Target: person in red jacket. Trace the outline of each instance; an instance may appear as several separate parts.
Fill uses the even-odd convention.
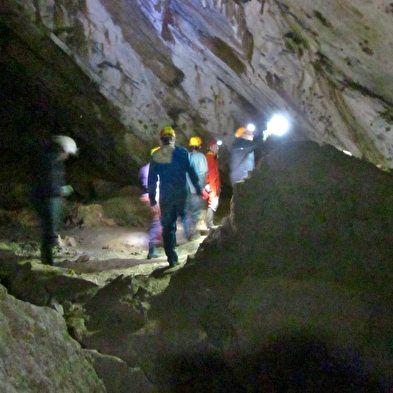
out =
[[[218,207],[219,203],[219,199],[221,187],[221,182],[220,178],[218,158],[219,146],[216,140],[212,139],[214,140],[209,141],[208,146],[209,151],[206,153],[206,157],[208,165],[208,172],[206,180],[206,184],[205,189],[209,194],[207,210],[206,219],[206,225],[208,229],[214,228],[214,222],[213,224],[214,214]]]

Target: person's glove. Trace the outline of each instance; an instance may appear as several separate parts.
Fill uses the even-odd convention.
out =
[[[61,189],[62,196],[68,196],[72,194],[73,192],[74,191],[72,186],[70,185],[64,185],[66,186],[62,186]]]
[[[206,184],[205,187],[206,192],[209,193],[212,191],[210,184]]]
[[[158,216],[159,218],[160,210],[159,204],[156,203],[154,206],[151,206],[151,209],[153,213],[158,214]]]
[[[210,198],[209,203],[209,207],[215,212],[217,210],[219,203],[219,198],[217,197],[212,197],[214,198]]]
[[[206,200],[209,199],[209,195],[207,191],[204,189],[201,190],[201,195],[202,199]]]

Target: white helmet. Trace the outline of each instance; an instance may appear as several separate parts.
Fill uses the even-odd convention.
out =
[[[63,148],[64,152],[74,155],[78,154],[77,153],[77,146],[74,140],[70,137],[62,135],[58,135],[53,137],[53,141],[58,144]]]

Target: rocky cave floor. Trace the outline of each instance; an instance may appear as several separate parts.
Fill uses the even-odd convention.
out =
[[[39,227],[0,226],[0,271],[9,294],[27,303],[50,306],[65,318],[68,334],[85,348],[106,356],[98,376],[115,387],[107,392],[209,392],[214,384],[226,392],[376,392],[391,393],[393,384],[393,314],[392,310],[393,254],[393,176],[368,163],[348,156],[332,147],[308,143],[284,145],[265,159],[250,180],[239,185],[228,221],[228,205],[223,205],[214,223],[222,225],[205,239],[186,242],[179,224],[178,237],[179,267],[170,269],[164,257],[147,261],[146,226],[86,226],[63,229],[60,234],[64,245],[57,250],[56,267],[47,267],[39,263]],[[135,388],[134,374],[118,379],[118,362],[113,366],[113,356],[123,361],[126,370],[139,371],[149,389]],[[25,348],[15,364],[25,361]],[[129,383],[133,382],[133,388],[118,388]]]
[[[59,230],[59,246],[54,248],[55,261],[53,266],[57,267],[71,269],[82,278],[93,281],[99,285],[103,285],[112,279],[120,275],[150,275],[154,270],[169,268],[163,248],[161,243],[156,248],[161,257],[147,260],[147,237],[145,228],[117,226],[108,226],[80,227],[67,228]],[[15,259],[39,264],[40,252],[40,227],[21,227],[12,225],[10,226],[0,226],[0,259]],[[179,266],[170,270],[180,269],[189,257],[192,258],[201,243],[207,236],[207,231],[201,231],[201,236],[189,242],[185,237],[180,223],[177,232],[177,250],[179,257]]]

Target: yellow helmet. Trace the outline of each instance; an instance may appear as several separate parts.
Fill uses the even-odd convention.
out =
[[[156,151],[161,148],[159,147],[161,146],[158,146],[156,147],[152,149],[151,148],[150,155],[151,155]]]
[[[174,129],[170,126],[165,126],[165,128],[164,126],[160,132],[160,135],[161,137],[165,135],[170,135],[174,137],[175,137],[175,133]]]
[[[193,146],[198,147],[202,145],[202,139],[200,137],[196,136],[195,137],[191,137],[189,141],[189,146]]]
[[[245,127],[241,127],[237,129],[235,133],[236,137],[240,137],[244,134],[243,133],[247,131],[247,128]]]

